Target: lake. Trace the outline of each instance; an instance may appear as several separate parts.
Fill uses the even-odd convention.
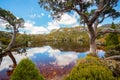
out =
[[[84,51],[83,52],[76,50],[64,50],[60,48],[59,49],[51,47],[52,46],[41,46],[43,47],[38,47],[26,48],[26,52],[18,54],[17,52],[12,52],[12,53],[14,57],[18,64],[20,61],[20,60],[27,57],[33,61],[36,65],[40,71],[47,80],[58,80],[60,76],[61,77],[64,77],[64,75],[68,74],[73,67],[76,63],[77,59],[82,58],[83,58],[90,52],[82,50]],[[4,56],[1,60],[0,58],[1,63],[0,64],[0,80],[9,80],[12,70],[12,67],[13,63],[10,57],[8,56]],[[103,57],[105,52],[101,50],[98,50],[98,55],[100,58]]]

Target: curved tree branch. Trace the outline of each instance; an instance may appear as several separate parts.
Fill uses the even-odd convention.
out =
[[[98,7],[98,8],[93,15],[93,16],[90,21],[91,24],[95,22],[95,20],[99,17],[100,13],[104,11],[107,7],[110,1],[111,0],[108,0],[106,4],[107,5],[101,6]],[[103,1],[104,1],[105,0],[103,0]]]
[[[102,17],[101,21],[100,19],[98,23],[102,23],[103,22],[105,18],[105,13]]]
[[[88,16],[84,14],[84,13],[80,11],[75,8],[72,9],[78,13],[78,14],[82,16],[86,24],[87,23],[89,22]]]
[[[14,28],[13,26],[13,33],[12,38],[6,49],[6,51],[10,51],[12,48],[15,42],[15,38],[17,33],[16,30],[15,26]]]
[[[101,31],[97,33],[96,38],[101,35],[103,35],[107,33],[119,33],[120,35],[120,28],[119,30],[117,29],[108,29]]]
[[[106,60],[113,60],[120,61],[120,55],[114,55],[116,56],[111,56],[104,59]]]

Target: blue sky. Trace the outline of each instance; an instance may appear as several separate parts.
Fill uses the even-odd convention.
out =
[[[77,26],[80,24],[78,23],[76,18],[79,16],[75,13],[73,15],[65,14],[63,16],[60,21],[53,20],[50,15],[50,13],[41,8],[40,7],[38,3],[38,0],[0,0],[0,7],[7,10],[11,11],[15,16],[22,18],[25,20],[25,26],[27,26],[23,29],[19,29],[22,31],[25,31],[29,33],[37,34],[42,33],[47,33],[53,29],[59,29],[59,28],[64,26],[65,27],[70,27]],[[110,19],[106,19],[104,23],[107,23],[112,22]],[[120,18],[119,18],[114,21],[115,23],[120,22]],[[120,10],[120,6],[116,7]],[[0,30],[2,30],[1,28]],[[119,2],[120,4],[120,1]]]
[[[52,19],[48,18],[49,12],[48,12],[41,8],[40,7],[38,3],[38,0],[0,0],[0,7],[1,7],[12,12],[15,16],[24,18],[26,20],[31,20],[36,22],[37,23],[35,24],[40,26],[45,24],[48,24],[46,23]],[[48,14],[46,15],[41,15],[43,14]],[[42,18],[43,17],[45,18]]]

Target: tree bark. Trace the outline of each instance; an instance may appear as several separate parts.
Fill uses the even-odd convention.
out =
[[[17,28],[13,27],[13,33],[12,38],[6,49],[6,51],[10,51],[13,46],[15,42],[16,32],[17,34],[16,29]]]
[[[17,64],[15,59],[11,52],[11,48],[12,48],[15,42],[16,32],[17,34],[16,29],[16,27],[13,27],[13,33],[12,38],[10,42],[5,50],[6,51],[0,54],[0,58],[1,58],[5,55],[7,55],[12,59],[14,66],[14,68]]]
[[[94,28],[93,26],[92,28],[93,24],[93,23],[90,22],[87,24],[89,32],[89,36],[90,42],[89,40],[90,47],[89,52],[94,56],[96,56],[96,41],[95,43],[96,37],[96,32]]]
[[[96,39],[94,35],[90,34],[89,38],[90,36],[90,50],[89,48],[90,53],[94,56],[96,56],[96,42],[95,41]]]

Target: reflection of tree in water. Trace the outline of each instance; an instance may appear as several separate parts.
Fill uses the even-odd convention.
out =
[[[10,57],[13,63],[13,65],[9,65],[9,67],[7,71],[7,75],[10,76],[17,64],[17,63],[12,53],[10,52],[12,51],[7,51],[7,54],[0,54],[0,66],[3,58],[3,57],[8,56]],[[9,71],[9,69],[10,69],[10,70]]]
[[[17,64],[17,63],[12,53],[10,52],[12,51],[7,51],[7,53],[6,54],[2,53],[0,55],[0,60],[2,63],[2,58],[8,55],[11,59],[13,62],[14,66],[18,65]]]
[[[0,60],[0,64],[1,66],[2,59],[1,57]]]
[[[2,53],[0,54],[0,65],[1,65],[2,61],[3,60],[3,57],[8,56],[9,56],[13,63],[13,65],[9,65],[9,68],[8,67],[7,74],[9,77],[12,73],[15,67],[17,66],[17,63],[15,57],[13,55],[11,51],[7,51],[7,53],[5,54],[3,53],[3,50]],[[14,50],[16,52],[20,54],[22,54],[24,52],[25,53],[26,52],[26,49],[24,48],[21,49],[20,48],[16,50]],[[26,54],[25,55],[26,55]]]
[[[62,51],[73,51],[80,52],[87,51],[89,48],[89,43],[88,42],[84,42],[83,40],[83,42],[77,41],[78,42],[68,41],[53,41],[55,42],[52,41],[50,42],[41,42],[41,44],[37,45],[39,44],[33,45],[37,47],[40,46],[40,47],[43,46],[48,45],[52,47],[53,48],[58,49]],[[82,44],[81,45],[81,43],[82,43]]]
[[[59,42],[51,44],[49,45],[52,46],[54,48],[55,48],[65,51],[75,51],[79,52],[88,50],[88,45],[87,44],[81,45],[81,43],[75,42],[69,41],[71,42]]]

